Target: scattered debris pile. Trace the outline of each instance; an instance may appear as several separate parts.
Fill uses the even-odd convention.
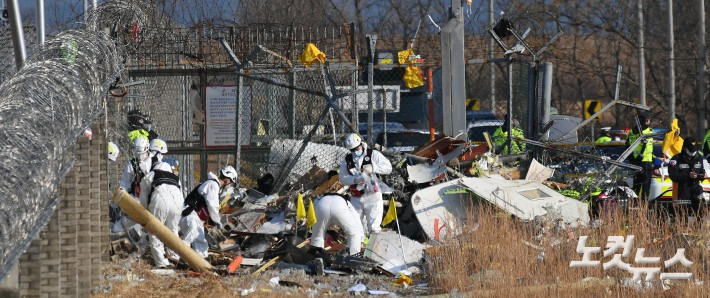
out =
[[[528,162],[522,157],[506,158],[490,153],[488,144],[476,145],[448,137],[442,137],[426,144],[409,154],[389,151],[385,148],[379,148],[393,163],[393,172],[380,178],[385,185],[385,211],[393,201],[398,219],[387,225],[382,233],[372,234],[363,244],[363,253],[348,256],[344,233],[335,225],[327,233],[324,253],[309,247],[309,232],[305,223],[296,219],[296,203],[299,196],[314,198],[343,187],[334,173],[339,167],[339,160],[322,158],[308,154],[310,148],[325,146],[345,155],[346,151],[341,147],[312,143],[301,156],[281,192],[275,193],[273,175],[265,174],[254,189],[241,189],[222,198],[223,230],[221,235],[209,233],[210,253],[208,259],[215,273],[223,275],[258,275],[275,270],[294,270],[316,276],[350,276],[379,275],[395,279],[399,285],[411,286],[425,280],[427,250],[456,239],[462,232],[462,228],[476,222],[475,210],[483,205],[516,220],[533,231],[529,239],[521,239],[522,243],[538,252],[537,261],[544,262],[546,248],[577,239],[579,229],[589,228],[594,216],[636,196],[630,188],[613,183],[604,175],[571,175],[571,173],[602,173],[605,169],[584,163],[565,161],[547,167],[533,159]],[[115,258],[124,258],[136,248],[126,240],[113,241],[112,250]],[[292,157],[276,153],[269,158],[275,164],[286,164]],[[596,204],[580,200],[585,192],[597,191]],[[276,278],[271,283],[286,287],[300,287],[295,283]],[[368,285],[359,282],[347,290],[351,292],[366,291]],[[282,140],[284,146],[299,147],[298,141]],[[177,270],[189,270],[185,264],[177,264]],[[247,295],[254,291],[253,287],[245,290]]]

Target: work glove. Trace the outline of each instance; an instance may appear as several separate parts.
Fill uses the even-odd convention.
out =
[[[370,163],[369,165],[363,165],[362,168],[363,173],[373,173],[373,167]]]

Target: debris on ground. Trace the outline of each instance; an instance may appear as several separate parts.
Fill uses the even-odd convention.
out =
[[[289,177],[283,191],[274,194],[272,177],[269,173],[259,180],[269,182],[252,189],[241,189],[225,197],[221,209],[225,226],[220,236],[210,234],[210,253],[207,259],[214,268],[213,273],[227,279],[220,287],[236,295],[286,294],[317,295],[313,293],[366,293],[370,295],[417,295],[440,292],[428,286],[427,263],[432,259],[427,249],[458,241],[462,233],[476,233],[479,228],[476,210],[484,206],[499,215],[507,216],[533,231],[528,238],[515,240],[532,252],[531,258],[538,264],[545,264],[558,249],[571,247],[578,237],[605,224],[600,218],[619,210],[625,210],[637,197],[631,188],[620,183],[623,179],[603,174],[604,169],[583,159],[552,161],[545,165],[534,158],[527,162],[519,157],[499,156],[491,153],[487,144],[476,145],[452,138],[442,137],[406,154],[380,148],[393,164],[393,173],[382,177],[383,189],[387,189],[384,210],[388,210],[392,197],[398,220],[387,225],[382,232],[370,235],[363,245],[363,253],[347,255],[345,236],[338,226],[332,226],[327,235],[325,253],[316,253],[310,248],[307,225],[296,217],[297,196],[314,197],[343,188],[337,176],[328,173],[338,169],[340,160],[322,160],[304,153]],[[115,282],[141,283],[145,277],[193,279],[207,285],[210,274],[196,274],[181,261],[170,268],[130,271],[124,275],[107,277],[99,292],[110,293]],[[109,250],[113,261],[130,260],[133,265],[144,269],[152,259],[148,256],[134,257],[139,251],[127,232],[115,234]],[[477,282],[487,283],[505,276],[502,271],[491,268],[477,268]],[[305,150],[336,150],[344,156],[347,151],[338,146],[310,143]],[[274,151],[270,157],[274,165],[282,166],[290,162],[291,157]],[[648,288],[645,284],[633,283],[619,278],[618,285],[644,290]],[[282,140],[283,146],[300,148],[300,141]]]

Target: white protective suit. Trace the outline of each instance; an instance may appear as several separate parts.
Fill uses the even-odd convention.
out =
[[[339,175],[339,179],[344,185],[349,186],[357,184],[362,184],[359,186],[366,186],[360,197],[351,195],[351,203],[360,216],[364,227],[365,235],[371,232],[378,233],[381,229],[380,225],[382,221],[383,211],[383,197],[380,188],[376,185],[378,180],[375,174],[389,174],[392,170],[392,166],[389,160],[383,154],[376,150],[372,150],[371,156],[367,157],[367,144],[363,142],[362,145],[364,152],[359,158],[352,153],[347,153],[353,157],[355,167],[349,169],[345,159],[341,164]],[[371,173],[365,173],[368,171],[363,171],[363,161],[371,162]]]
[[[146,243],[145,234],[141,226],[131,219],[124,215],[123,218],[118,218],[117,223],[118,227],[114,226],[111,230],[115,231],[126,230],[135,229],[139,235],[141,235],[140,239],[134,239],[134,243],[138,246],[138,250],[142,253],[145,248]],[[131,190],[131,185],[136,173],[130,160],[122,173],[119,183],[120,187],[124,189],[135,199],[140,202],[139,196]],[[139,162],[139,167],[144,174],[149,173],[152,164],[151,159],[146,153],[143,159]],[[112,200],[109,204],[116,204]]]
[[[205,237],[205,232],[203,222],[194,210],[188,215],[181,218],[179,225],[183,241],[194,248],[202,257],[207,257],[208,253],[209,245]],[[208,175],[208,180],[198,186],[198,191],[205,199],[210,218],[214,222],[221,227],[221,223],[219,211],[219,199],[220,183],[213,180],[218,180],[217,176],[210,172]]]
[[[140,202],[145,207],[162,223],[169,229],[178,235],[179,224],[183,205],[183,195],[180,189],[182,187],[167,183],[158,184],[154,189],[152,186],[156,176],[156,171],[162,171],[172,173],[172,169],[170,165],[164,162],[160,162],[141,180],[141,187]],[[149,244],[155,265],[159,267],[164,267],[170,265],[169,261],[164,256],[166,251],[163,244],[155,235],[149,234],[148,238]],[[171,251],[167,253],[175,255]],[[180,184],[176,178],[176,183]]]
[[[364,232],[362,223],[359,214],[349,202],[339,195],[332,194],[328,194],[314,201],[317,221],[313,227],[311,239],[311,246],[324,248],[325,236],[326,230],[333,224],[337,224],[342,228],[346,235],[350,255],[361,252],[361,243],[364,237]]]
[[[131,193],[131,184],[135,176],[135,173],[131,162],[129,161],[124,170],[121,177],[120,182],[120,187],[124,189],[136,198],[137,194]],[[142,170],[144,174],[148,174],[151,168],[152,162],[150,157],[146,157],[146,158],[140,161],[139,166],[141,170]]]

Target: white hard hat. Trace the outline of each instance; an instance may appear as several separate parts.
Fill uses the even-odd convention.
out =
[[[115,143],[111,142],[109,142],[108,145],[108,158],[113,161],[116,161],[119,155],[119,151],[120,152],[118,147]]]
[[[139,137],[134,140],[134,153],[136,156],[140,156],[140,155],[145,153],[148,152],[149,148],[149,142],[147,138],[141,137]]]
[[[349,150],[351,150],[355,148],[360,145],[362,141],[360,137],[357,133],[351,133],[345,136],[345,148]]]
[[[155,151],[164,154],[168,152],[166,142],[160,139],[153,139],[150,143],[150,151]]]
[[[237,181],[237,174],[235,169],[231,166],[227,165],[221,171],[222,176],[230,178],[235,184]]]

